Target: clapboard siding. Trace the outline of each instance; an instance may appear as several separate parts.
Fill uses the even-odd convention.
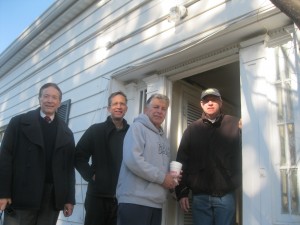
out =
[[[195,36],[204,31],[216,26],[225,19],[230,20],[229,16],[235,18],[244,14],[249,13],[249,8],[243,7],[235,13],[228,14],[228,10],[223,10],[225,6],[230,10],[237,6],[239,3],[221,0],[212,2],[204,1],[200,1],[199,4],[193,4],[189,9],[194,15],[194,21],[199,24],[203,24],[203,30],[195,29],[191,26],[186,26],[184,23],[179,25],[175,31],[172,24],[165,19],[151,26],[147,29],[119,43],[107,52],[103,51],[103,44],[110,40],[114,41],[122,38],[137,31],[140,27],[144,27],[151,22],[150,17],[157,16],[151,20],[154,21],[167,15],[168,11],[168,7],[163,7],[159,1],[154,1],[135,10],[129,15],[125,17],[127,11],[133,8],[142,1],[132,1],[135,2],[125,1],[122,4],[117,1],[110,1],[101,7],[95,9],[92,7],[83,14],[78,17],[67,26],[56,34],[47,42],[23,61],[17,69],[13,70],[7,78],[0,82],[1,90],[10,91],[10,88],[22,81],[30,86],[42,80],[44,82],[49,79],[59,83],[64,79],[68,79],[79,74],[89,74],[89,71],[98,71],[97,76],[108,75],[127,65],[137,62],[139,60],[157,56],[176,48],[181,41]],[[18,95],[24,92],[18,85],[17,92],[13,95]],[[108,28],[106,24],[110,21],[115,21]],[[213,18],[216,13],[218,13],[218,19]],[[133,51],[136,54],[128,54]],[[162,41],[167,38],[168,42]],[[7,101],[11,101],[8,97]],[[103,30],[103,27],[108,30]],[[206,23],[208,19],[210,22]],[[140,50],[142,46],[143,51]]]

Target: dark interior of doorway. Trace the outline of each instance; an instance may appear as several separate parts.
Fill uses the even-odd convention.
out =
[[[235,116],[240,117],[241,115],[240,82],[240,74],[239,61],[229,64],[204,72],[185,78],[183,80],[193,85],[197,85],[202,89],[213,88],[217,88],[220,92],[222,96],[223,101],[227,102],[234,107],[236,112]]]
[[[240,92],[241,88],[240,79],[240,74],[239,61],[229,64],[207,71],[182,79],[191,85],[195,85],[199,87],[203,90],[209,88],[217,88],[220,92],[223,100],[230,104],[234,109],[235,114],[232,115],[241,118],[241,96]],[[242,225],[242,192],[241,188],[236,191],[237,203],[237,212],[236,225]],[[184,225],[193,225],[190,212],[185,214]]]

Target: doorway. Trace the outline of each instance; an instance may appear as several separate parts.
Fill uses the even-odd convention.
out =
[[[233,62],[235,63],[228,64],[205,72],[188,77],[182,80],[194,86],[198,86],[200,91],[199,96],[200,98],[201,90],[209,88],[216,88],[220,91],[223,100],[226,104],[224,109],[223,107],[224,113],[230,114],[241,118],[241,111],[240,88],[240,73],[239,62]]]
[[[199,118],[202,112],[201,111],[199,103],[202,90],[209,88],[217,88],[220,92],[222,96],[223,102],[222,110],[224,114],[229,114],[241,118],[241,105],[240,82],[240,73],[239,62],[237,61],[226,65],[188,77],[184,78],[173,83],[172,110],[172,126],[177,127],[177,133],[173,132],[170,137],[172,149],[177,149],[179,145],[183,132],[189,124]],[[236,192],[237,198],[237,224],[241,225],[242,219],[242,191],[241,189]],[[181,215],[178,220],[178,225],[193,225],[191,212],[185,213],[181,211]],[[173,158],[176,158],[177,151],[172,153],[174,154]]]

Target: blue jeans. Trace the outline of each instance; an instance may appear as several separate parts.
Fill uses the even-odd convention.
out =
[[[193,196],[192,207],[192,212],[194,225],[234,225],[235,223],[236,204],[235,201],[235,193],[231,192],[221,197],[214,197],[210,195],[203,194],[195,195]]]

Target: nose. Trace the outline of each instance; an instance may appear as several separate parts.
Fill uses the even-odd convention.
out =
[[[48,101],[51,102],[55,102],[56,101],[56,97],[51,96],[51,97],[48,98]]]
[[[157,111],[159,114],[163,114],[165,111],[165,109],[163,108],[158,108]]]

